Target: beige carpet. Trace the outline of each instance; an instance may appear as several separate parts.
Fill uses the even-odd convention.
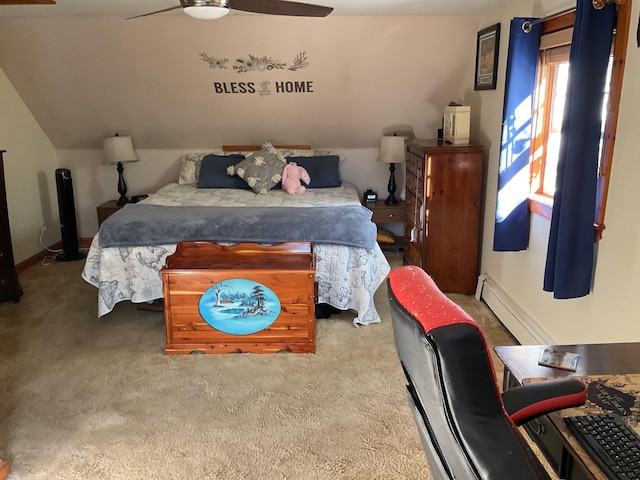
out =
[[[67,479],[412,479],[431,478],[405,395],[403,375],[394,349],[385,285],[377,291],[376,301],[383,323],[355,329],[351,322],[353,315],[345,314],[317,320],[317,354],[244,354],[164,356],[164,314],[141,311],[126,301],[102,319],[96,319],[96,289],[79,278],[83,261],[34,266],[19,276],[25,294],[19,303],[0,303],[0,457],[11,464],[10,480]],[[487,308],[470,297],[452,296],[483,325],[491,344],[514,344],[513,338],[498,324]],[[389,256],[393,267],[401,263],[400,255]]]

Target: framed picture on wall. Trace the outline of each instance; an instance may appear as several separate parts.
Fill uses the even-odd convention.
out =
[[[474,90],[488,90],[496,88],[496,82],[499,46],[500,34],[500,24],[498,23],[482,30],[478,32],[477,37],[475,75]]]

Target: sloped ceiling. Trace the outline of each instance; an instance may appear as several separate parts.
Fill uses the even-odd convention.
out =
[[[426,14],[454,14],[483,13],[500,2],[500,0],[316,0],[310,0],[306,2],[335,8],[332,15],[369,15]],[[127,17],[168,8],[179,4],[179,0],[57,0],[55,5],[23,6],[0,6],[0,16],[10,15],[27,16],[73,15],[86,16],[110,16]],[[182,14],[177,11],[162,14],[165,15]],[[232,14],[246,15],[246,13],[233,11]]]
[[[347,148],[378,147],[380,134],[407,128],[419,136],[433,136],[442,119],[442,108],[457,95],[461,85],[472,85],[472,79],[464,79],[465,67],[473,57],[480,15],[417,15],[331,16],[320,19],[233,14],[214,22],[197,21],[183,14],[161,15],[128,21],[114,16],[0,16],[0,66],[56,149],[99,149],[103,138],[117,133],[133,136],[136,148],[158,149],[209,148],[231,143],[260,143],[267,141]],[[241,72],[237,67],[253,56],[266,58],[285,67]],[[144,11],[151,5],[161,7],[172,2],[159,0],[131,2]],[[276,84],[303,87],[303,92],[276,92]],[[93,3],[89,0],[60,0],[59,6]],[[203,58],[226,60],[222,68],[213,68]],[[302,54],[306,61],[304,68],[289,69]],[[263,96],[257,90],[267,81],[272,94]]]

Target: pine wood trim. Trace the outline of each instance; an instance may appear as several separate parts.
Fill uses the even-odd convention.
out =
[[[241,151],[258,151],[262,149],[262,145],[223,145],[222,149],[226,152]],[[274,145],[275,148],[282,149],[292,149],[307,150],[311,150],[311,145]]]
[[[6,479],[10,472],[10,467],[8,463],[0,459],[0,480],[2,480]]]
[[[550,220],[552,215],[552,211],[553,201],[550,197],[545,196],[536,194],[531,194],[529,197],[529,208],[531,212],[539,215]]]
[[[564,14],[558,17],[545,21],[542,26],[542,35],[551,33],[568,28],[574,27],[575,19],[575,14],[576,16],[575,10]]]
[[[597,208],[594,225],[594,232],[595,242],[599,242],[602,238],[605,227],[604,222],[613,158],[616,132],[623,79],[624,65],[625,65],[632,5],[632,0],[616,0],[617,7],[616,30],[613,49],[614,55],[614,61],[609,93],[609,106],[607,113],[601,163],[598,178],[600,200],[596,207]],[[535,191],[529,196],[529,206],[531,211],[544,217],[550,219],[552,207],[543,196],[537,194],[541,193],[543,169],[540,164],[540,157],[537,165],[535,161],[531,163],[531,177],[530,182]],[[572,27],[575,21],[575,11],[572,11],[543,23],[543,34],[550,33]],[[540,139],[532,138],[532,151],[536,152]]]
[[[531,142],[530,153],[531,158],[530,165],[530,178],[531,192],[534,194],[542,195],[544,182],[544,166],[546,159],[546,147],[548,139],[548,128],[545,127],[550,124],[551,110],[550,106],[551,102],[552,84],[551,79],[553,66],[545,66],[543,63],[543,54],[541,54],[538,63],[538,74],[537,85],[546,84],[545,92],[542,92],[537,89],[535,102],[534,106],[538,106],[540,97],[545,98],[545,104],[535,108],[533,120],[533,132],[535,132]],[[539,128],[540,124],[546,128]]]
[[[606,134],[603,140],[603,152],[598,180],[601,185],[601,200],[597,208],[595,225],[596,233],[596,242],[600,241],[605,227],[604,221],[612,166],[616,133],[617,129],[619,109],[628,41],[632,2],[630,0],[618,5],[617,12],[616,33],[614,43],[614,59],[609,96],[609,104],[612,108],[608,108],[605,130]]]

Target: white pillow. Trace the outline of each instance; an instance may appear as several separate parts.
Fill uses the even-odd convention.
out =
[[[187,154],[181,157],[181,168],[178,183],[181,184],[197,184],[197,178],[201,166],[202,158],[206,155],[202,154]]]

